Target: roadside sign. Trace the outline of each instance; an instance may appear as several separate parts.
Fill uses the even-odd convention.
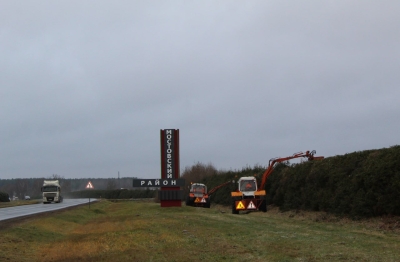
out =
[[[239,201],[239,202],[236,207],[237,210],[241,209],[245,209],[245,207],[243,203],[241,202],[243,201]]]
[[[185,186],[185,179],[177,178],[179,179],[133,179],[133,187],[180,187]]]
[[[94,188],[91,182],[89,181],[86,187],[88,189],[94,189]]]
[[[206,203],[207,202],[205,198],[203,196],[202,198],[198,197],[197,197],[194,202],[197,203]]]
[[[256,207],[252,201],[251,200],[247,208],[248,209],[256,209]]]

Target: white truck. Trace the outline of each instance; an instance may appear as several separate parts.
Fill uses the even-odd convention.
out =
[[[61,194],[61,187],[59,183],[59,180],[44,180],[43,186],[42,186],[41,190],[42,192],[43,204],[54,202],[58,203],[62,202],[63,198]]]

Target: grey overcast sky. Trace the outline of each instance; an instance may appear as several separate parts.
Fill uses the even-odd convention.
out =
[[[245,166],[267,165],[270,158],[288,156],[300,151],[313,150],[326,157],[398,145],[400,134],[400,0],[371,1],[365,0],[313,1],[203,1],[59,0],[0,0],[0,179],[46,177],[56,174],[68,178],[99,178],[120,177],[160,178],[160,129],[180,129],[180,171],[197,163],[211,164],[219,170],[240,170]]]

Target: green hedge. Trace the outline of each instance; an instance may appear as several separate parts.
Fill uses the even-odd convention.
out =
[[[275,187],[272,203],[276,204],[283,210],[295,209],[320,210],[338,214],[343,214],[355,217],[368,217],[386,215],[400,215],[400,169],[400,147],[396,146],[387,149],[363,151],[329,158],[319,161],[305,163],[284,169],[281,173],[274,173],[276,184],[271,186]]]
[[[0,193],[0,202],[8,202],[10,201],[9,196],[7,193],[1,192]]]
[[[393,147],[376,150],[369,150],[331,157],[321,160],[296,164],[282,163],[277,165],[267,181],[266,187],[268,204],[276,205],[282,210],[301,209],[305,210],[324,211],[340,215],[346,215],[355,218],[389,215],[400,215],[400,146]],[[203,179],[202,183],[208,185],[210,189],[214,186],[227,180],[256,174],[259,182],[266,167],[257,166],[253,168],[246,168],[240,171],[221,172],[217,175]],[[230,188],[223,188],[212,197],[212,203],[230,205]]]
[[[157,192],[154,190],[147,189],[141,190],[132,190],[122,189],[120,190],[89,190],[70,192],[65,195],[65,197],[70,198],[93,198],[116,199],[121,199],[142,198],[153,198],[155,197]]]

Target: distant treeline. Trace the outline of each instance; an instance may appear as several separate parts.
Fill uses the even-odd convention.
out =
[[[324,211],[340,215],[350,216],[354,218],[369,217],[387,215],[400,215],[400,146],[394,146],[389,148],[362,151],[326,158],[322,160],[292,164],[288,162],[277,165],[267,181],[266,186],[268,204],[276,205],[282,210],[292,210],[297,209],[317,211]],[[210,189],[229,180],[236,180],[243,176],[256,176],[260,180],[267,166],[246,167],[238,171],[218,171],[210,165],[204,165],[200,163],[190,168],[186,168],[182,175],[186,179],[185,196],[190,182],[197,182],[206,184]],[[230,193],[236,187],[234,185],[221,188],[211,196],[211,204],[216,203],[230,206]]]

